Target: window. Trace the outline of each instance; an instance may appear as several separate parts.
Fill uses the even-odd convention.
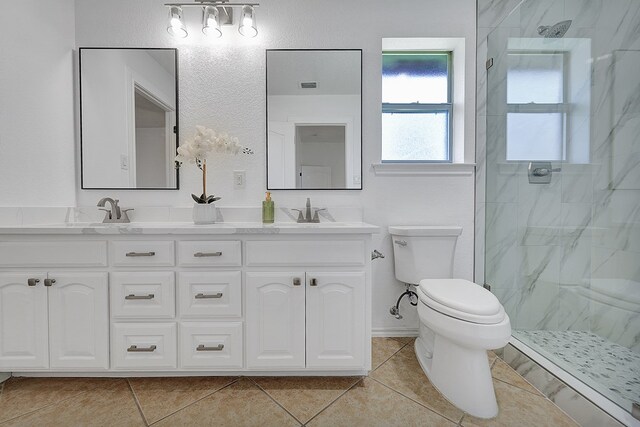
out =
[[[566,134],[568,114],[568,106],[565,102],[566,97],[565,72],[565,54],[561,52],[527,52],[523,53],[509,53],[507,60],[508,65],[507,78],[507,145],[506,160],[515,161],[529,161],[534,160],[561,161],[566,159]]]
[[[382,71],[382,162],[452,162],[452,82],[451,73],[452,53],[448,51],[384,51]]]

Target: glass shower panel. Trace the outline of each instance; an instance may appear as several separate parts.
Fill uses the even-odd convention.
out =
[[[640,237],[640,72],[640,39],[636,34],[640,24],[640,2],[612,0],[599,8],[600,2],[582,0],[557,2],[526,0],[518,6],[519,11],[487,36],[488,56],[494,62],[487,75],[485,279],[510,315],[514,337],[630,413],[633,402],[640,403]],[[541,160],[550,161],[549,183],[535,184],[528,181],[528,163]],[[568,29],[540,33],[538,29],[571,19]]]

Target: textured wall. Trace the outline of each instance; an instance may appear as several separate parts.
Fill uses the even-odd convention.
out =
[[[75,205],[73,64],[74,30],[74,0],[39,1],[35,0],[24,0],[19,2],[3,3],[4,14],[3,35],[0,39],[0,154],[0,206],[66,206]]]
[[[258,206],[266,187],[265,152],[265,48],[363,48],[363,191],[275,191],[273,197],[278,206],[302,206],[307,195],[319,206],[358,206],[364,209],[365,220],[383,227],[381,234],[374,237],[374,245],[388,257],[374,262],[373,329],[409,329],[418,327],[415,309],[404,306],[405,319],[397,322],[387,311],[402,290],[393,273],[392,246],[385,228],[390,224],[456,224],[465,228],[457,246],[455,269],[457,277],[473,278],[474,192],[474,175],[376,176],[369,165],[380,161],[381,65],[381,38],[388,37],[466,37],[465,150],[468,162],[473,160],[475,128],[475,0],[400,0],[391,4],[363,1],[267,0],[257,10],[259,37],[250,41],[239,36],[235,27],[224,27],[221,40],[205,40],[198,27],[201,17],[199,11],[191,9],[184,11],[192,35],[186,40],[173,40],[166,32],[166,11],[163,0],[77,0],[75,4],[76,46],[137,47],[178,47],[180,62],[180,130],[183,138],[199,124],[230,132],[255,151],[253,156],[222,157],[211,164],[208,187],[223,197],[221,206]],[[63,59],[59,76],[56,59],[49,56],[35,67],[60,78],[38,90],[28,90],[22,100],[23,110],[12,109],[8,118],[15,123],[22,159],[35,141],[55,142],[50,151],[32,150],[38,175],[55,158],[60,177],[32,180],[18,180],[28,175],[19,167],[12,167],[1,185],[3,197],[14,186],[40,194],[53,200],[14,197],[7,203],[15,205],[60,203],[73,206],[73,191],[75,187],[78,205],[90,206],[107,193],[120,199],[123,206],[190,206],[190,193],[199,190],[197,172],[192,167],[181,170],[181,189],[177,191],[83,191],[73,184],[73,127],[68,112],[71,108],[70,42],[59,52]],[[47,21],[56,33],[34,38],[33,14],[26,10],[18,14],[25,19],[20,41],[14,62],[27,66],[29,61],[19,61],[17,55],[29,51],[42,53],[50,50],[49,43],[73,25]],[[247,170],[246,189],[233,190],[232,170]],[[69,7],[64,16],[74,16],[68,1],[56,0],[52,5]],[[34,127],[40,134],[35,139],[23,132]],[[39,110],[46,110],[34,118],[33,109]],[[67,110],[63,121],[57,116]],[[45,16],[55,20],[56,13]],[[76,184],[80,180],[76,166]],[[15,163],[11,157],[5,163]]]

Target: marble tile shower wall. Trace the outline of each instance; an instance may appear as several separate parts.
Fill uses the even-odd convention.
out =
[[[638,142],[628,135],[640,135],[640,79],[620,71],[640,68],[640,44],[640,2],[632,0],[528,0],[522,1],[478,0],[477,184],[477,280],[485,277],[510,314],[516,329],[558,329],[589,330],[612,341],[640,352],[640,341],[629,331],[640,330],[640,315],[634,306],[618,307],[593,301],[591,279],[605,279],[604,291],[611,293],[611,283],[622,280],[623,293],[640,303],[640,167],[640,149]],[[554,175],[550,185],[529,185],[527,178],[527,163],[506,163],[506,80],[505,67],[496,66],[506,59],[508,37],[538,38],[538,25],[550,25],[566,19],[574,21],[564,38],[587,38],[591,40],[591,88],[591,115],[574,124],[575,134],[590,133],[590,160],[586,163],[553,164],[562,168],[562,173]],[[494,66],[486,76],[485,59],[493,57]]]

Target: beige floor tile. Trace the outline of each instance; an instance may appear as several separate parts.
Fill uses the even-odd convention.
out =
[[[240,379],[239,381],[156,423],[155,426],[176,426],[187,425],[210,426],[299,426],[299,423],[253,383],[246,379]]]
[[[413,342],[411,341],[415,340],[415,337],[389,337],[403,344],[407,344]]]
[[[404,346],[404,344],[397,340],[392,338],[378,337],[372,338],[372,370],[374,370],[378,367]]]
[[[147,422],[151,424],[199,400],[231,383],[237,379],[236,377],[164,377],[162,378],[133,378],[129,381]]]
[[[499,381],[494,381],[495,388],[499,407],[499,414],[495,419],[484,420],[465,415],[462,421],[462,426],[485,426],[498,427],[502,426],[509,427],[515,426],[524,427],[530,426],[535,427],[547,426],[560,427],[569,426],[574,427],[578,425],[575,422],[550,401],[542,396],[537,396],[521,389]]]
[[[453,421],[458,422],[464,413],[447,401],[434,387],[429,381],[419,364],[416,358],[413,345],[407,345],[395,355],[375,371],[370,376],[393,389],[411,398]]]
[[[514,370],[506,363],[500,359],[496,359],[496,361],[492,368],[492,375],[494,378],[515,386],[535,394],[542,395],[539,391]]]
[[[369,427],[382,426],[454,426],[455,424],[432,411],[393,391],[371,379],[364,379],[308,423],[307,426],[365,426]]]
[[[87,390],[76,396],[21,417],[13,419],[3,426],[80,426],[86,427],[97,426],[145,426],[144,422],[136,404],[132,393],[126,380],[119,380],[106,387],[101,387]]]
[[[3,384],[2,392],[0,396],[0,422],[5,421],[26,414],[72,397],[88,390],[113,386],[117,384],[118,380],[85,378],[11,378]]]
[[[260,377],[253,380],[274,399],[301,422],[305,423],[327,406],[362,378],[358,377]]]
[[[489,366],[492,366],[496,359],[497,359],[497,355],[492,351],[491,350],[487,351],[487,354],[489,362]]]

